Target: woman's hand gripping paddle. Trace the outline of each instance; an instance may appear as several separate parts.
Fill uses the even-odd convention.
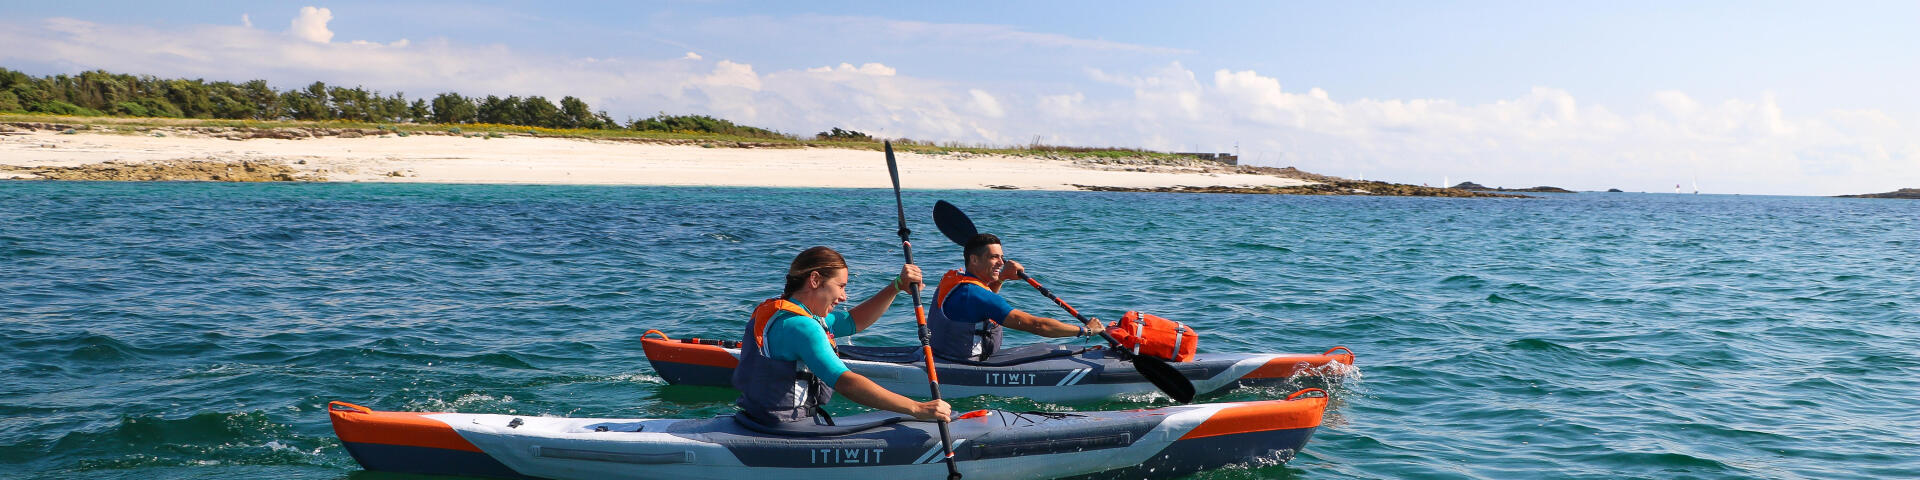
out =
[[[1114,347],[1113,351],[1132,362],[1138,372],[1171,398],[1180,403],[1190,403],[1197,393],[1191,381],[1163,360],[1156,357],[1135,355],[1119,347],[1117,342],[1103,330],[1097,333]],[[934,220],[940,231],[952,241],[963,246],[978,233],[971,219],[951,203],[942,200],[935,203]],[[1021,278],[1043,295],[1053,301],[1082,323],[1088,323],[1088,319],[1023,271]]]
[[[923,350],[932,399],[937,401],[941,399],[934,358],[930,345],[930,332],[927,326],[925,312],[920,302],[919,290],[916,285],[909,290],[915,311],[919,337]],[[909,239],[910,231],[906,224],[897,163],[889,141],[884,143],[885,155],[896,199],[897,212],[899,221],[898,235],[901,238],[906,264],[914,264]],[[948,471],[948,480],[959,480],[962,476],[957,470],[954,462],[951,438],[946,421],[941,421],[938,425]]]

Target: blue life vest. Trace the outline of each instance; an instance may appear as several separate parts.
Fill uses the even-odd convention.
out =
[[[955,270],[949,270],[942,278],[931,308],[927,315],[931,337],[930,342],[936,356],[951,360],[983,360],[992,355],[1002,343],[1003,327],[990,319],[981,319],[977,322],[952,320],[945,312],[945,300],[954,289],[961,285],[968,284],[977,286],[985,293],[992,294],[992,290],[979,280]]]

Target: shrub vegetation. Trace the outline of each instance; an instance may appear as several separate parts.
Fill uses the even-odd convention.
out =
[[[468,137],[501,138],[503,132],[592,137],[691,138],[795,144],[830,141],[839,147],[879,149],[881,140],[863,132],[837,127],[808,139],[705,115],[670,115],[663,112],[651,117],[620,123],[576,97],[565,96],[556,103],[540,96],[468,96],[448,91],[429,98],[410,99],[402,92],[386,94],[357,86],[350,88],[315,82],[301,88],[283,91],[272,88],[264,79],[241,82],[169,79],[146,75],[117,74],[101,70],[37,77],[0,67],[0,112],[73,117],[139,117],[105,121],[126,124],[190,124],[212,126],[313,126],[317,122],[341,126],[365,125],[405,135],[400,126],[413,131],[441,130]],[[1044,146],[1037,137],[1028,145],[1000,146],[891,138],[897,149],[927,153],[987,153],[1088,158],[1178,158],[1171,154],[1133,149]]]
[[[359,87],[350,88],[315,82],[299,89],[281,91],[271,88],[264,79],[239,83],[193,79],[164,79],[148,75],[139,76],[95,70],[73,75],[32,76],[0,67],[0,112],[17,112],[72,116],[113,116],[273,121],[337,121],[379,123],[424,123],[465,124],[484,123],[564,129],[623,129],[603,111],[595,111],[582,100],[567,95],[556,104],[543,97],[467,97],[450,91],[428,99],[409,99],[400,91],[389,95]]]

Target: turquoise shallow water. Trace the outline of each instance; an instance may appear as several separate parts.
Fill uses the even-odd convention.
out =
[[[928,215],[935,199],[955,201],[985,229],[1008,238],[1008,253],[1081,310],[1106,318],[1137,308],[1195,324],[1205,335],[1203,352],[1312,352],[1343,344],[1359,353],[1360,374],[1335,385],[1329,420],[1302,455],[1286,466],[1213,470],[1200,478],[1920,478],[1920,203],[1889,200],[1593,193],[1522,200],[1081,193],[908,191],[918,256],[930,273],[958,265],[959,250],[941,240]],[[733,336],[754,301],[777,294],[784,265],[799,250],[819,243],[837,247],[854,263],[853,291],[877,290],[899,264],[891,191],[839,190],[336,184],[78,183],[0,182],[0,478],[398,478],[362,472],[332,437],[322,406],[336,398],[380,409],[625,417],[711,415],[729,410],[729,390],[665,386],[651,371],[635,339],[651,327],[681,335]],[[879,326],[853,339],[860,345],[908,344],[914,340],[905,300]],[[1165,399],[1083,405],[1037,405],[1017,398],[956,401],[957,408],[1105,409],[1165,404]],[[1015,306],[1052,315],[1052,306],[1029,289],[1009,287]],[[1285,392],[1242,391],[1215,400],[1265,399]]]

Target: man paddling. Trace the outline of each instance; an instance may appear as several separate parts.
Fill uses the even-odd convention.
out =
[[[936,355],[951,360],[985,360],[1001,346],[1003,326],[1051,338],[1092,336],[1101,331],[1103,324],[1096,317],[1083,324],[1075,324],[1038,316],[1013,308],[998,292],[1005,281],[1019,279],[1023,269],[1019,263],[1005,259],[1000,239],[991,234],[976,234],[964,244],[964,271],[949,271],[942,278],[928,314],[928,323],[931,330],[932,346]]]

